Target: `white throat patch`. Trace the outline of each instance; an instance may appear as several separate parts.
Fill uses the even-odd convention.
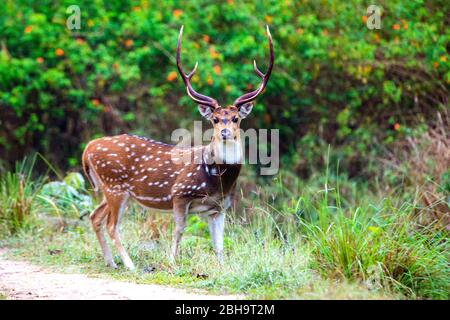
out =
[[[242,155],[242,150],[240,142],[226,140],[226,141],[222,142],[222,141],[215,144],[215,161],[218,163],[233,164],[237,164],[241,163]]]

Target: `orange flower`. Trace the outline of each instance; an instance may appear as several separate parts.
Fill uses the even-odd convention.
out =
[[[207,81],[208,85],[212,85],[213,83],[213,81],[211,77],[209,76],[208,75]]]
[[[447,59],[446,56],[445,57],[444,55],[440,57],[440,61],[442,62],[446,62]]]
[[[211,46],[209,49],[211,57],[214,59],[219,57],[219,55],[215,50],[215,48]]]
[[[34,26],[27,26],[24,30],[25,33],[30,33],[32,31],[33,27]]]
[[[248,91],[249,90],[253,89],[253,85],[250,83],[248,83],[246,87],[247,87]]]
[[[42,64],[44,61],[45,60],[41,57],[37,57],[36,60],[39,64]]]
[[[395,123],[394,126],[394,130],[398,131],[400,128],[401,127],[399,123]]]
[[[205,43],[209,43],[210,38],[209,37],[208,35],[203,35],[203,39]]]
[[[222,74],[221,73],[221,69],[219,65],[217,65],[213,67],[214,72],[218,75]]]
[[[114,70],[118,70],[119,66],[119,64],[115,62],[116,63],[112,63],[114,64],[112,65],[114,69]]]
[[[55,51],[56,56],[63,56],[65,52],[63,52],[65,51],[59,48],[58,47]]]
[[[133,41],[132,39],[128,39],[124,41],[124,43],[125,47],[129,48],[130,47],[133,45]]]
[[[362,18],[363,23],[366,23],[368,18],[367,16],[363,15]]]
[[[396,30],[400,30],[400,25],[398,24],[394,24],[392,27],[392,29]]]
[[[271,16],[267,15],[265,16],[265,20],[267,24],[271,24],[273,19]]]
[[[177,78],[177,73],[174,71],[173,71],[168,74],[166,79],[171,82]]]
[[[142,9],[138,6],[136,6],[132,8],[133,9],[131,10],[136,12],[141,10]]]
[[[436,70],[439,66],[439,63],[436,61],[433,62],[433,66]]]
[[[234,3],[234,1],[232,0],[227,0],[227,2],[229,5],[233,5]]]
[[[175,9],[173,12],[173,16],[176,18],[178,18],[183,12],[183,11],[179,9]]]
[[[402,24],[404,29],[408,29],[408,25],[406,21],[403,19],[401,19]]]
[[[98,106],[100,103],[101,102],[97,99],[92,99],[91,101],[94,106]]]

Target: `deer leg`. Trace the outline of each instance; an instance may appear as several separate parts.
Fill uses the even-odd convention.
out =
[[[173,232],[172,246],[171,257],[171,261],[174,262],[176,257],[178,253],[179,246],[181,239],[186,223],[186,218],[188,211],[189,203],[185,203],[184,201],[179,201],[179,202],[174,199],[174,207],[173,205],[174,213],[174,218],[175,224]]]
[[[108,233],[120,256],[126,268],[134,271],[135,267],[133,263],[128,254],[122,245],[119,232],[119,227],[120,221],[128,199],[128,195],[122,195],[120,196],[111,196],[107,197],[108,205],[110,208],[110,212],[107,218],[107,229]]]
[[[90,214],[90,220],[99,242],[102,250],[106,265],[113,268],[117,268],[117,266],[114,262],[110,249],[106,241],[103,230],[103,226],[106,219],[107,214],[109,211],[106,200],[103,200],[99,206]]]
[[[215,213],[208,215],[208,221],[209,229],[215,252],[218,259],[220,263],[223,263],[223,248],[224,228],[225,212],[215,212]]]

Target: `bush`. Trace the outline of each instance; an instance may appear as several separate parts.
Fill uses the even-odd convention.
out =
[[[448,30],[445,24],[446,1],[422,2],[391,1],[383,4],[382,30],[369,30],[365,24],[366,4],[356,0],[332,3],[287,1],[275,2],[249,2],[229,1],[218,4],[205,1],[195,1],[184,4],[177,1],[77,1],[81,11],[81,30],[77,33],[66,29],[67,9],[71,1],[54,2],[47,0],[32,4],[28,1],[1,2],[0,35],[0,124],[5,130],[0,130],[0,150],[11,164],[34,148],[40,151],[60,168],[78,166],[83,143],[99,135],[129,131],[167,140],[169,130],[186,125],[194,117],[199,118],[176,73],[174,54],[179,26],[186,25],[182,63],[192,67],[197,59],[200,63],[198,74],[192,80],[199,91],[217,98],[224,105],[254,87],[258,80],[252,72],[251,59],[256,58],[262,68],[267,64],[267,43],[263,24],[271,25],[276,55],[275,68],[263,98],[258,100],[253,115],[245,125],[281,129],[282,141],[295,141],[281,145],[283,151],[298,172],[309,175],[313,166],[323,163],[318,146],[329,143],[345,146],[339,150],[338,158],[346,159],[340,163],[352,175],[367,171],[367,158],[378,152],[378,148],[407,133],[407,128],[434,115],[436,109],[446,106],[448,93],[446,87],[450,78],[447,50]]]
[[[72,172],[67,175],[62,181],[54,181],[44,184],[38,195],[38,204],[43,211],[48,213],[51,212],[61,217],[71,217],[80,218],[89,213],[94,209],[94,201],[87,193],[85,186],[85,181],[83,177],[80,173]]]

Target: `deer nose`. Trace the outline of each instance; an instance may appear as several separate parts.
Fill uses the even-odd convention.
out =
[[[231,137],[231,133],[229,129],[225,129],[221,130],[221,134],[223,140],[224,138],[224,140],[229,138]]]

